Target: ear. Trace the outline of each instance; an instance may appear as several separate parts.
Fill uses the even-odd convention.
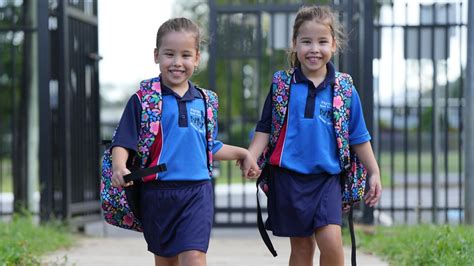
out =
[[[159,51],[156,47],[154,50],[154,60],[157,65],[159,62]]]
[[[333,38],[332,47],[331,49],[332,53],[336,53],[337,49],[337,44],[335,38]]]
[[[201,57],[200,51],[197,51],[196,53],[195,68],[199,66],[200,60],[200,55]]]

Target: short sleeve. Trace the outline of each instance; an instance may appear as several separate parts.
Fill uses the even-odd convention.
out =
[[[212,154],[214,154],[218,152],[223,146],[223,143],[219,140],[217,140],[218,130],[218,124],[216,121],[216,125],[213,134],[213,143]]]
[[[141,105],[137,95],[135,93],[129,100],[127,104],[123,113],[111,144],[111,149],[116,146],[123,147],[135,151],[137,151],[138,140],[139,138],[141,115]]]
[[[261,118],[257,124],[256,129],[257,132],[270,133],[271,131],[271,127],[272,99],[272,91],[270,86],[270,89],[265,101],[262,112]]]

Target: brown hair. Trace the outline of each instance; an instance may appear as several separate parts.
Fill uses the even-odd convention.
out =
[[[333,11],[329,6],[321,6],[316,5],[312,6],[305,6],[299,9],[296,16],[293,27],[292,46],[296,43],[296,41],[299,31],[299,29],[304,22],[313,20],[319,23],[326,25],[330,28],[331,34],[336,44],[336,52],[342,52],[342,49],[345,45],[346,41],[346,37],[343,31],[342,26],[337,19],[336,15]],[[290,49],[289,54],[289,60],[291,67],[299,67],[301,64],[297,58],[296,52]]]
[[[196,45],[196,50],[199,51],[201,42],[201,33],[199,28],[197,24],[191,20],[183,17],[178,18],[172,18],[163,23],[159,28],[156,37],[156,48],[159,49],[161,45],[161,38],[168,33],[176,31],[176,32],[181,31],[185,31],[193,33],[195,37]]]

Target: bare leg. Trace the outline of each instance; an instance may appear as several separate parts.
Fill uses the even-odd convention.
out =
[[[178,256],[170,257],[163,257],[155,255],[155,266],[178,266]]]
[[[320,265],[323,266],[344,266],[344,256],[342,240],[341,231],[341,227],[338,225],[331,224],[317,229],[315,233],[315,238],[321,254],[320,257]]]
[[[291,249],[291,253],[289,263],[290,266],[313,266],[313,259],[315,251],[316,242],[313,236],[309,237],[291,237],[290,239]]]
[[[180,253],[178,256],[179,264],[179,266],[206,266],[206,253],[200,251],[194,250],[191,250]]]

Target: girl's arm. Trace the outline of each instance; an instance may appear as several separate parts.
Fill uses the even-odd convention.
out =
[[[237,160],[242,162],[241,169],[243,171],[243,175],[247,177],[252,178],[259,175],[260,171],[258,166],[254,158],[249,151],[243,148],[235,146],[224,144],[220,150],[213,155],[214,160]]]
[[[380,177],[380,171],[373,152],[371,145],[369,141],[363,143],[354,145],[351,146],[359,158],[361,162],[365,167],[367,171],[369,182],[369,186],[370,188],[365,197],[365,203],[372,207],[377,203],[381,196],[382,188]]]
[[[255,132],[254,136],[248,149],[249,151],[254,157],[256,159],[260,156],[268,144],[269,142],[269,137],[270,135],[268,133],[258,132],[259,131]]]
[[[134,182],[126,183],[124,181],[123,176],[128,174],[131,173],[129,169],[127,169],[126,164],[129,155],[129,151],[128,150],[124,148],[119,146],[116,146],[112,148],[112,184],[114,187],[127,186],[134,184],[132,183]]]

